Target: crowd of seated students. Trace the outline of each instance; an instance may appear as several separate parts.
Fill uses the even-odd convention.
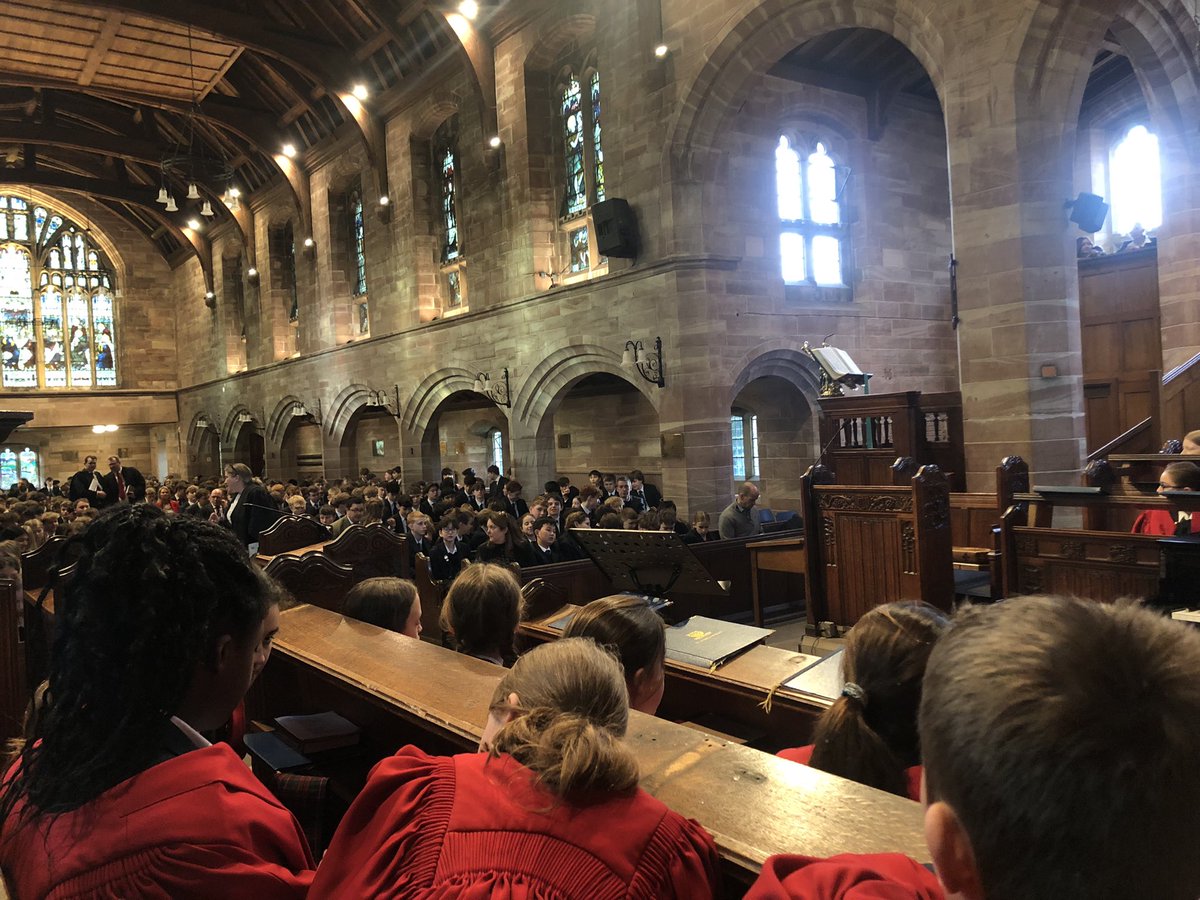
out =
[[[377,764],[318,865],[296,820],[219,737],[266,660],[279,623],[277,590],[250,561],[232,530],[147,505],[119,505],[73,538],[79,563],[61,604],[62,636],[0,789],[0,865],[16,896],[491,897],[710,897],[719,890],[715,842],[698,823],[685,819],[639,788],[637,761],[623,742],[631,707],[653,715],[664,692],[664,623],[638,598],[604,598],[579,609],[561,639],[512,659],[522,597],[508,567],[473,562],[453,581],[441,614],[460,651],[511,668],[494,691],[478,752],[440,758],[407,746]],[[1200,632],[1136,605],[1037,596],[960,610],[952,621],[923,603],[888,604],[867,615],[850,633],[844,658],[845,689],[816,729],[808,764],[908,796],[920,778],[926,837],[937,874],[902,855],[772,856],[749,898],[893,897],[1058,900],[1200,897],[1200,860],[1189,848],[1200,821],[1200,778],[1193,763],[1200,733]],[[416,637],[420,600],[404,581],[380,579],[360,585],[346,603],[361,617]],[[13,570],[0,545],[0,577]]]

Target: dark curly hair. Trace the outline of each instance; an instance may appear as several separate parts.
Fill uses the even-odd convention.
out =
[[[102,516],[70,543],[68,551],[78,555],[74,574],[56,601],[59,629],[50,664],[48,706],[42,710],[18,757],[19,765],[0,797],[0,818],[6,818],[21,800],[32,815],[53,814],[74,810],[149,766],[159,751],[154,735],[184,699],[198,665],[210,659],[222,634],[246,639],[279,597],[277,590],[252,564],[232,532],[189,516],[168,517],[154,506],[121,504]]]

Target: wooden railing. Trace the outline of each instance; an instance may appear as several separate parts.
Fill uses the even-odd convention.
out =
[[[1168,437],[1179,437],[1200,426],[1200,352],[1184,363],[1167,372],[1163,377],[1161,394],[1162,434]]]

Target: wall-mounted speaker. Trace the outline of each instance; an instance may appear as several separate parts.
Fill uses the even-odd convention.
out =
[[[1083,232],[1094,233],[1102,228],[1110,207],[1102,197],[1091,193],[1081,192],[1075,200],[1068,203],[1072,210],[1069,218],[1071,222],[1076,223]]]
[[[596,246],[601,254],[608,257],[625,258],[637,258],[639,247],[637,219],[628,202],[620,198],[610,198],[594,204],[592,208],[593,223],[596,230]]]

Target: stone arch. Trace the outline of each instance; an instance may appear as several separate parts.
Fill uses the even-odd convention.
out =
[[[216,431],[216,420],[204,410],[199,410],[191,417],[186,434],[186,442],[188,447],[196,448],[205,431]],[[201,425],[202,420],[205,424]]]
[[[555,20],[544,28],[526,58],[525,67],[527,71],[547,71],[565,48],[573,42],[580,43],[590,40],[594,35],[597,21],[594,15],[581,13]]]
[[[930,76],[944,110],[943,37],[926,10],[920,9],[914,0],[820,0],[798,3],[793,0],[762,0],[734,18],[715,41],[712,50],[686,95],[666,149],[674,165],[680,166],[680,175],[691,180],[702,180],[714,161],[711,156],[726,117],[736,110],[750,80],[759,76],[798,44],[829,31],[858,27],[881,31],[895,38],[914,54]]]
[[[277,450],[281,443],[285,432],[292,418],[291,411],[297,404],[304,405],[304,402],[294,395],[288,394],[281,398],[269,416],[266,425],[266,433],[270,446]]]
[[[222,443],[232,445],[235,441],[244,424],[255,424],[259,429],[263,427],[258,417],[247,405],[238,403],[234,405],[226,416],[220,432]],[[243,414],[251,415],[252,423],[240,423],[238,417]]]
[[[367,401],[371,389],[359,383],[354,383],[341,390],[331,404],[325,420],[328,437],[335,444],[340,443],[345,435],[345,431],[356,412],[369,405]]]
[[[118,294],[124,289],[126,280],[131,276],[123,255],[117,246],[108,236],[104,228],[97,225],[96,220],[97,216],[80,206],[73,204],[68,198],[72,195],[65,193],[53,194],[23,185],[18,195],[29,202],[31,210],[36,204],[52,207],[54,211],[62,214],[81,227],[90,227],[89,238],[96,243],[112,263],[114,275],[118,275],[118,282],[113,288]],[[4,193],[17,193],[9,186],[0,190]]]
[[[736,398],[751,381],[764,377],[779,377],[792,384],[807,398],[814,398],[819,394],[820,382],[819,370],[815,362],[798,348],[780,343],[774,347],[769,344],[759,346],[745,355],[734,367],[736,375],[731,381],[731,386],[728,392],[728,405],[732,406]]]
[[[414,115],[410,138],[416,141],[426,141],[431,139],[441,124],[462,110],[463,98],[456,92],[438,90],[426,97]]]
[[[420,382],[404,409],[402,417],[403,425],[407,433],[421,435],[427,430],[437,409],[451,395],[465,391],[474,391],[475,373],[458,367],[447,367],[430,374]]]
[[[603,373],[614,375],[632,384],[646,398],[657,413],[661,413],[661,391],[651,389],[651,385],[622,367],[620,356],[608,349],[592,345],[577,345],[555,351],[533,369],[515,394],[512,414],[535,432],[554,411],[568,389],[575,383],[588,375]]]

